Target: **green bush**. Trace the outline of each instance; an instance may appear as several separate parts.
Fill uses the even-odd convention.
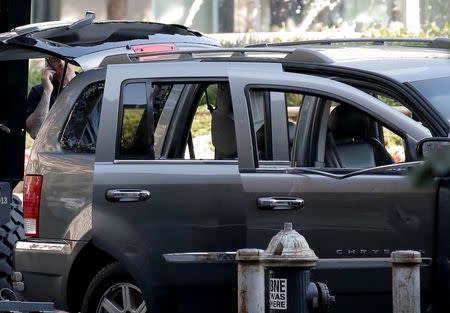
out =
[[[43,66],[43,61],[39,60],[31,60],[29,63],[28,85],[28,91],[30,90],[32,86],[36,85],[41,83],[41,73]]]
[[[449,38],[450,36],[450,23],[448,22],[441,28],[439,28],[435,22],[433,22],[428,30],[427,30],[422,34],[426,37],[432,37],[430,38],[440,37]]]
[[[434,21],[428,28],[421,31],[418,35],[408,32],[405,28],[401,28],[397,29],[387,27],[373,26],[367,29],[363,33],[363,37],[372,38],[383,38],[387,37],[396,38],[412,37],[425,38],[446,38],[450,37],[450,23],[446,23],[441,29]]]
[[[136,138],[136,133],[138,132],[138,128],[143,117],[145,113],[145,107],[131,107],[125,106],[123,114],[122,131],[121,148],[125,149],[129,149],[135,144]]]
[[[309,40],[313,39],[336,38],[352,37],[363,38],[437,38],[450,38],[450,23],[446,23],[443,27],[439,27],[434,21],[430,26],[424,29],[418,34],[410,33],[403,27],[386,27],[379,25],[372,25],[361,32],[347,33],[340,31],[338,28],[326,26],[316,27],[315,31],[304,35],[304,36],[292,33],[292,36],[272,36],[262,39],[260,35],[250,32],[239,38],[235,39],[231,35],[229,39],[222,39],[221,43],[225,48],[240,47],[263,42],[277,43],[281,42]],[[316,38],[314,38],[314,34],[318,34]]]

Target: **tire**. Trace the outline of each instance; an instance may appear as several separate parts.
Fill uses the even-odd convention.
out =
[[[13,249],[16,242],[26,238],[24,229],[23,218],[23,209],[19,200],[13,197],[13,200],[11,204],[10,216],[9,221],[0,227],[0,289],[7,288],[12,289],[12,284],[11,277],[13,270]]]
[[[142,313],[146,312],[146,308],[142,293],[136,285],[131,277],[122,269],[118,263],[111,263],[99,271],[94,277],[87,289],[81,310],[82,313],[99,313],[108,312],[105,308],[105,306],[114,306],[116,310],[110,310],[111,312],[122,311],[133,313],[137,312]],[[128,301],[123,301],[123,294],[128,294]],[[131,304],[127,307],[123,303],[128,303]],[[128,292],[124,292],[124,290],[128,290]]]

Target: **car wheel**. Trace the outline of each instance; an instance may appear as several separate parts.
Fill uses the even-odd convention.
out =
[[[23,209],[19,200],[13,196],[13,200],[11,206],[9,221],[0,227],[0,290],[3,288],[8,288],[12,289],[11,275],[13,271],[13,249],[16,242],[26,238],[24,229],[23,218]]]
[[[141,291],[136,285],[130,276],[124,272],[118,263],[113,263],[106,266],[95,275],[86,292],[81,311],[83,313],[117,313],[121,312],[128,313],[144,313],[148,311]]]

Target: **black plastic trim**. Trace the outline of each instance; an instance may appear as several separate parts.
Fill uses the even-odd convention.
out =
[[[418,116],[431,131],[434,136],[447,136],[450,129],[450,125],[446,122],[443,119],[422,95],[413,91],[407,82],[403,84],[395,80],[383,75],[371,72],[333,65],[310,64],[287,62],[282,62],[284,69],[288,72],[292,72],[306,74],[319,75],[332,78],[338,80],[337,78],[349,78],[362,83],[369,83],[373,85],[377,84],[391,88],[390,93],[395,94],[397,93],[410,104],[412,111],[418,115]]]

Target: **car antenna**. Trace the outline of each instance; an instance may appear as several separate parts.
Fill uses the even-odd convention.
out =
[[[95,13],[91,11],[86,11],[85,16],[85,17],[81,19],[74,22],[67,27],[68,30],[71,30],[83,27],[84,26],[92,24],[92,23],[95,18]]]

